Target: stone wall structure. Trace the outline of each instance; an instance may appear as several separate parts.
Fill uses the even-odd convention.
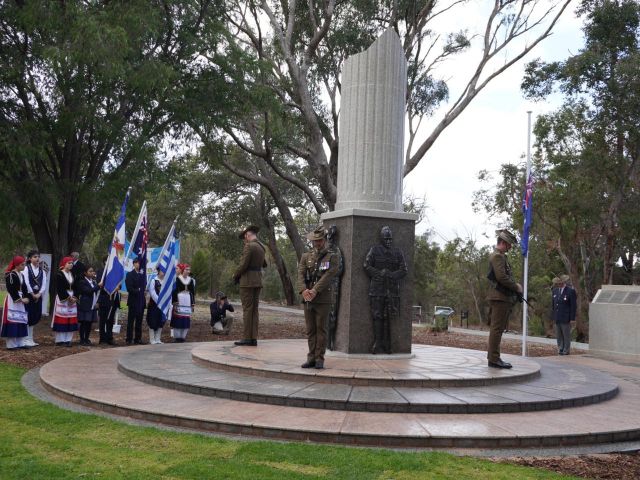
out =
[[[336,209],[321,216],[326,229],[335,224],[338,230],[338,243],[343,252],[345,264],[341,290],[336,337],[336,350],[353,354],[370,353],[373,342],[373,333],[368,294],[369,279],[364,270],[365,257],[370,247],[379,242],[380,229],[386,225],[391,227],[394,237],[394,244],[403,251],[409,272],[401,284],[400,314],[391,324],[391,347],[394,354],[411,353],[411,306],[413,294],[412,276],[415,227],[417,215],[404,212],[402,206],[402,188],[406,85],[406,62],[399,36],[390,28],[364,52],[349,57],[345,62],[342,76],[339,160]]]

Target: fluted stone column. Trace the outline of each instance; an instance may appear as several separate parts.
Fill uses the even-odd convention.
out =
[[[411,309],[413,292],[412,279],[415,222],[418,215],[402,212],[402,187],[406,85],[406,62],[400,39],[390,28],[365,51],[348,58],[344,64],[341,95],[339,161],[336,210],[321,215],[325,228],[336,225],[338,229],[338,243],[344,255],[344,273],[342,279],[336,339],[336,350],[352,354],[369,354],[373,341],[373,333],[368,294],[369,280],[364,270],[365,257],[370,247],[379,242],[379,232],[383,226],[390,226],[394,235],[394,244],[403,251],[409,270],[407,277],[403,280],[399,316],[391,325],[391,353],[402,354],[411,353]]]
[[[404,144],[404,122],[406,90],[406,62],[400,39],[393,29],[389,29],[364,52],[351,56],[345,61],[342,76],[340,125],[339,162],[336,210],[360,208],[402,212],[402,183]]]

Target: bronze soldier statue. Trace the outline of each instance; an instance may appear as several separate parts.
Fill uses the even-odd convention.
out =
[[[403,253],[397,247],[393,247],[393,238],[391,228],[385,225],[380,232],[380,244],[372,247],[366,257],[364,267],[367,275],[371,278],[369,292],[370,306],[373,319],[374,335],[373,353],[391,353],[391,321],[398,318],[400,295],[400,280],[407,275],[407,268]]]

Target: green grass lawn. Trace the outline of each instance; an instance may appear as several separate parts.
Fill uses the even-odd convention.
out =
[[[280,443],[264,441],[236,441],[195,434],[177,433],[150,428],[130,426],[95,415],[74,413],[35,399],[19,384],[24,369],[0,363],[0,478],[24,480],[68,478],[133,479],[303,479],[492,479],[550,479],[573,478],[525,467],[497,464],[472,458],[461,458],[442,453],[416,453],[295,443]]]

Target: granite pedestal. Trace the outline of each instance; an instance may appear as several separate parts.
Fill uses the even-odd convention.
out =
[[[391,321],[391,350],[393,354],[411,353],[411,309],[413,294],[412,272],[413,268],[414,234],[416,215],[407,213],[359,209],[348,209],[327,213],[322,216],[325,228],[336,225],[338,232],[338,244],[342,251],[344,260],[344,270],[340,297],[336,335],[336,350],[345,353],[362,354],[371,352],[374,339],[368,292],[370,280],[364,269],[365,256],[371,247],[379,243],[379,232],[384,225],[392,228],[394,245],[403,252],[408,269],[408,274],[401,282],[401,297],[398,317]]]

